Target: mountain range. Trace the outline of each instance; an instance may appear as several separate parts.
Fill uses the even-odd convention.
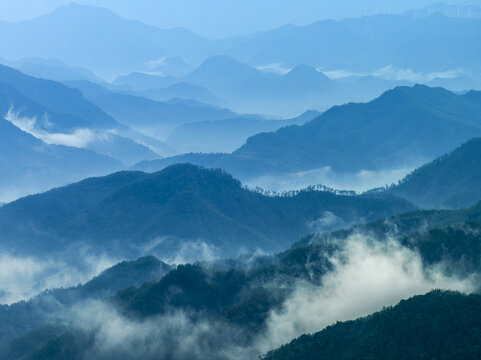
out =
[[[0,166],[2,170],[0,174],[0,201],[5,202],[14,200],[22,196],[47,190],[55,186],[61,186],[81,179],[87,176],[97,176],[120,170],[124,166],[121,162],[109,157],[101,155],[89,150],[57,145],[49,145],[21,130],[10,122],[0,118]]]
[[[256,345],[272,328],[272,321],[290,309],[287,304],[297,299],[295,313],[300,315],[298,324],[303,328],[301,306],[310,306],[298,298],[311,296],[299,290],[321,291],[331,275],[350,262],[349,239],[357,239],[346,232],[312,236],[294,245],[287,251],[271,256],[227,262],[177,266],[165,275],[136,287],[132,286],[121,290],[104,302],[101,311],[108,311],[109,306],[117,311],[117,319],[126,325],[137,324],[136,330],[151,329],[149,340],[160,341],[162,346],[144,349],[143,341],[131,343],[137,354],[144,354],[149,359],[162,354],[169,358],[184,359],[191,358],[195,352],[197,358],[217,358],[238,348],[249,350],[257,357],[260,350]],[[386,339],[381,345],[368,347],[369,353],[376,358],[384,358],[386,350],[394,358],[411,358],[411,351],[420,352],[422,359],[463,348],[460,359],[476,350],[477,334],[470,330],[479,326],[479,295],[464,295],[452,292],[435,291],[423,296],[418,296],[364,318],[334,324],[322,330],[323,325],[312,322],[322,332],[303,336],[266,355],[266,359],[318,358],[319,351],[328,358],[337,358],[336,354],[345,354],[345,358],[365,358],[366,348],[362,345]],[[411,233],[402,231],[395,235],[404,252],[396,253],[399,257],[407,251],[416,251],[426,272],[441,268],[445,276],[457,276],[458,282],[481,274],[479,224],[463,222],[451,227],[423,229],[412,227]],[[108,335],[104,327],[86,326],[76,317],[69,319],[69,312],[57,314],[63,321],[41,319],[31,328],[17,328],[17,333],[7,330],[3,332],[3,356],[8,359],[54,358],[66,353],[74,358],[96,353],[98,340]],[[183,335],[189,334],[188,327],[195,331],[202,330],[203,347],[186,350],[182,345],[184,338],[163,342],[174,329],[169,326],[168,318],[176,311],[187,315],[182,318],[187,328],[181,327]],[[131,263],[125,263],[106,272],[109,285],[125,275],[126,283],[144,279],[131,274],[152,274],[142,264],[151,264],[158,268],[154,260],[147,258]],[[392,250],[393,233],[387,222],[383,220],[385,230],[370,235],[374,257],[385,246]],[[18,319],[30,315],[39,302],[29,301],[25,307],[20,303],[0,310],[4,319],[10,316],[14,324],[19,324]],[[110,359],[121,354],[130,355],[130,348],[102,348],[101,359]],[[53,296],[68,294],[76,289],[52,291]],[[169,329],[167,333],[156,327],[150,327],[151,320]],[[89,308],[79,307],[85,314],[91,311],[95,318],[96,305]],[[410,215],[431,217],[431,211],[420,211]],[[481,213],[479,205],[469,210],[480,219]],[[457,217],[465,211],[452,211],[450,216]],[[417,335],[419,331],[427,332],[423,340]],[[379,226],[377,222],[367,225],[366,229]],[[85,296],[96,295],[98,290],[90,291]],[[104,274],[96,281],[103,285]],[[78,286],[79,294],[88,286]],[[43,301],[47,299],[44,293],[38,299]],[[467,335],[452,337],[460,332]],[[376,294],[369,292],[370,300]],[[404,266],[413,266],[403,262]],[[407,276],[414,276],[408,271]]]
[[[278,349],[270,352],[261,359],[268,360],[286,360],[349,359],[424,359],[441,358],[447,356],[451,359],[475,358],[479,356],[478,344],[481,327],[481,295],[468,295],[452,292],[434,291],[422,296],[418,296],[402,301],[394,307],[388,308],[364,318],[346,322],[340,322],[314,334],[305,335]],[[417,334],[425,334],[421,339]]]
[[[337,173],[355,173],[362,170],[374,170],[408,168],[414,168],[446,153],[472,138],[481,135],[481,106],[479,100],[479,92],[474,91],[463,95],[458,95],[441,88],[434,88],[419,85],[412,87],[398,87],[385,93],[378,98],[368,103],[352,103],[331,108],[318,117],[303,125],[287,126],[274,132],[258,134],[249,138],[244,145],[232,153],[208,156],[192,154],[137,164],[134,168],[138,170],[156,171],[175,162],[191,162],[202,166],[222,168],[244,181],[266,174],[286,174],[328,167]]]
[[[1,249],[20,254],[67,254],[75,249],[85,249],[116,256],[131,258],[135,254],[156,254],[163,259],[190,258],[198,259],[222,256],[236,256],[243,252],[260,250],[269,252],[282,250],[295,239],[313,232],[329,230],[397,214],[414,209],[410,202],[391,196],[357,196],[351,193],[338,195],[329,191],[308,190],[281,196],[269,196],[243,188],[241,183],[222,171],[201,169],[195,166],[179,164],[153,174],[137,172],[120,172],[104,177],[87,179],[81,182],[40,194],[19,199],[0,208]]]
[[[335,21],[325,20],[305,26],[286,25],[273,30],[209,41],[184,29],[165,30],[123,18],[103,8],[70,4],[40,17],[15,23],[0,23],[1,42],[5,45],[0,56],[13,59],[32,56],[59,59],[71,65],[85,67],[101,74],[118,74],[169,57],[179,56],[196,66],[212,55],[225,54],[254,66],[282,63],[289,68],[304,63],[316,67],[322,66],[333,69],[349,69],[360,71],[379,69],[389,65],[402,69],[411,69],[416,72],[453,70],[458,68],[475,69],[481,48],[475,45],[481,23],[474,19],[451,17],[436,13],[424,18],[416,19],[401,15],[381,15]],[[114,46],[121,39],[123,44],[121,48]],[[435,41],[442,36],[443,43]]]
[[[319,111],[310,110],[293,119],[277,120],[267,120],[253,116],[241,118],[235,118],[212,121],[200,121],[183,124],[174,129],[165,141],[167,145],[175,149],[180,153],[220,153],[231,152],[242,146],[249,137],[262,132],[271,132],[283,127],[291,125],[301,125],[320,115]]]
[[[126,163],[132,163],[149,158],[154,159],[160,156],[140,143],[150,141],[148,137],[138,133],[120,123],[96,106],[84,98],[79,90],[72,89],[58,82],[31,77],[9,67],[0,66],[0,83],[2,83],[1,103],[2,111],[0,115],[22,129],[47,142],[51,143],[90,149],[102,154],[116,158]],[[154,139],[150,139],[153,143],[157,143]]]
[[[115,92],[94,83],[83,81],[77,81],[73,82],[67,82],[67,85],[78,89],[82,91],[83,95],[117,120],[131,128],[159,139],[166,139],[172,131],[179,126],[188,123],[229,119],[239,117],[239,115],[227,109],[217,108],[209,105],[199,104],[194,105],[182,103],[174,103],[155,101],[144,97]]]

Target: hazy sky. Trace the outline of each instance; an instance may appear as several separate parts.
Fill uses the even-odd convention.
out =
[[[177,27],[181,26],[208,37],[221,37],[270,29],[288,23],[304,25],[321,19],[351,17],[390,11],[394,13],[401,12],[411,8],[420,8],[435,2],[435,0],[282,0],[77,0],[73,2],[94,5],[104,6],[125,17],[136,19],[165,28]],[[71,3],[73,0],[0,0],[0,20],[14,21],[37,16],[50,11],[61,5]],[[481,6],[481,0],[444,0],[445,3],[465,5],[469,4]]]

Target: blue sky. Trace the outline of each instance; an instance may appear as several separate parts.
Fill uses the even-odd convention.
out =
[[[389,11],[396,13],[412,8],[421,8],[434,2],[427,0],[273,0],[76,0],[75,2],[92,5],[104,6],[125,17],[136,19],[165,28],[183,27],[208,37],[221,37],[270,29],[288,23],[303,25],[322,19],[352,17],[379,12],[385,13]],[[72,0],[9,0],[0,2],[0,20],[16,21],[41,15],[52,10],[61,5],[71,3]],[[465,5],[476,5],[481,6],[481,0],[444,0],[445,3]]]

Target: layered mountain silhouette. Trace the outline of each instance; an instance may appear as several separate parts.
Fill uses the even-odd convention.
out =
[[[164,139],[177,127],[187,123],[203,121],[212,121],[235,118],[239,115],[227,109],[218,108],[202,104],[171,103],[167,102],[155,101],[144,97],[115,92],[93,83],[84,81],[78,81],[76,82],[67,82],[68,85],[81,90],[85,97],[87,98],[116,119],[131,128],[159,139]],[[166,154],[165,149],[162,153]]]
[[[116,160],[96,153],[90,150],[47,144],[20,129],[5,119],[0,119],[0,166],[2,170],[0,174],[0,200],[5,201],[10,201],[22,196],[47,190],[54,186],[60,186],[90,176],[103,175],[122,168],[123,164]]]
[[[153,174],[137,172],[122,172],[99,178],[93,178],[65,187],[52,190],[43,194],[23,198],[0,208],[1,248],[27,254],[62,253],[79,246],[115,255],[130,257],[134,254],[154,253],[163,258],[169,258],[198,245],[207,246],[214,254],[235,256],[245,251],[260,249],[267,251],[276,251],[284,248],[297,238],[312,232],[329,230],[405,212],[414,208],[409,202],[390,196],[356,196],[352,194],[338,195],[331,192],[308,190],[286,196],[267,196],[246,189],[236,180],[220,170],[208,170],[189,165],[180,164]]]
[[[204,166],[211,166],[223,168],[244,180],[264,174],[279,173],[283,174],[328,167],[339,173],[352,173],[364,170],[374,170],[416,167],[448,152],[475,136],[481,135],[481,105],[477,100],[479,92],[471,92],[464,95],[457,95],[441,88],[434,88],[418,85],[413,87],[399,87],[386,92],[378,98],[368,103],[354,103],[333,107],[315,119],[301,126],[290,126],[282,128],[275,132],[258,134],[248,139],[244,145],[232,153],[209,157],[193,154],[157,161],[138,164],[135,169],[151,171],[160,169],[168,164],[187,161]]]
[[[30,346],[27,342],[32,336],[10,343],[14,339],[49,322],[50,317],[68,307],[90,300],[100,300],[113,295],[118,291],[133,286],[139,286],[143,284],[160,278],[173,268],[154,257],[144,257],[133,261],[124,261],[103,271],[92,279],[83,284],[67,288],[47,290],[26,301],[15,303],[10,306],[0,305],[0,320],[10,325],[0,330],[0,352],[3,358],[13,358]],[[50,336],[62,327],[54,326],[45,331],[46,335]],[[4,345],[11,343],[8,347]]]
[[[90,149],[102,154],[116,158],[127,163],[132,163],[149,158],[153,159],[161,157],[142,144],[151,141],[155,143],[155,140],[136,132],[120,123],[96,106],[84,98],[79,90],[70,88],[58,82],[31,77],[9,67],[0,66],[1,100],[2,116],[31,134],[49,143],[67,145]]]
[[[178,55],[190,57],[199,52],[208,45],[204,39],[184,29],[165,30],[152,26],[146,25],[138,21],[124,19],[104,8],[72,4],[58,8],[53,12],[34,19],[15,23],[0,23],[1,42],[8,48],[8,54],[1,53],[9,58],[17,58],[34,56],[48,58],[55,58],[70,64],[82,66],[106,74],[115,74],[142,63],[169,55],[174,56]],[[122,48],[115,45],[122,41]],[[180,51],[183,47],[187,52]]]
[[[16,23],[0,23],[1,40],[4,46],[0,56],[7,58],[16,58],[36,56],[59,59],[69,64],[80,66],[108,74],[124,72],[151,61],[157,61],[162,58],[179,56],[193,64],[198,64],[212,55],[225,54],[255,66],[266,65],[280,62],[289,67],[304,63],[314,66],[323,66],[336,69],[352,68],[352,64],[356,64],[357,71],[372,70],[391,65],[397,68],[414,70],[419,72],[436,70],[441,71],[461,68],[475,69],[481,48],[475,45],[481,23],[473,18],[449,17],[437,12],[425,17],[418,18],[402,15],[381,15],[335,21],[329,20],[321,21],[305,26],[286,25],[270,31],[216,40],[207,40],[183,29],[165,30],[120,17],[103,8],[73,4],[60,8],[49,14],[33,19]],[[121,40],[124,45],[120,48],[114,45]],[[441,43],[437,41],[441,36],[445,40]]]
[[[215,352],[234,346],[249,347],[263,336],[272,312],[279,313],[300,284],[320,290],[324,279],[342,259],[333,260],[333,255],[345,246],[335,233],[295,245],[286,251],[271,257],[262,257],[246,262],[242,260],[227,262],[223,265],[179,265],[164,276],[138,287],[129,287],[120,291],[108,300],[107,304],[132,321],[141,322],[157,321],[177,311],[188,314],[193,326],[209,319],[214,331],[203,332],[203,340],[210,339],[203,351],[211,355]],[[368,353],[373,358],[411,358],[416,354],[421,354],[420,358],[440,357],[445,354],[459,354],[459,360],[477,353],[477,332],[471,330],[479,327],[480,296],[438,290],[402,301],[397,305],[357,320],[336,323],[313,335],[305,335],[266,355],[267,359],[317,359],[320,353],[327,358],[337,358],[339,353],[348,358],[363,358]],[[466,278],[479,275],[481,271],[479,225],[472,224],[454,228],[423,230],[403,242],[403,233],[398,233],[402,245],[418,252],[424,268],[428,270],[442,265],[446,274]],[[65,325],[65,321],[45,321],[36,323],[35,330],[19,328],[15,339],[3,348],[3,356],[35,358],[41,355],[48,358],[67,352],[71,355],[80,356],[95,351],[95,343],[89,340],[97,331]],[[130,279],[139,270],[123,272],[131,268],[142,268],[144,263],[155,263],[150,257],[131,263],[121,264],[116,272]],[[156,354],[162,353],[175,358],[179,357],[178,341],[167,341]],[[14,324],[19,324],[18,317],[28,315],[33,303],[28,301],[30,307],[14,304],[12,309],[18,309],[17,318],[12,318]],[[5,331],[3,338],[10,340],[12,331]],[[387,231],[375,241],[385,242]],[[421,332],[427,334],[423,339],[417,335]],[[62,294],[62,290],[55,290],[53,294]],[[221,336],[216,325],[220,322]],[[25,354],[28,348],[33,354]]]
[[[312,110],[306,112],[295,118],[283,120],[267,120],[254,116],[213,121],[201,121],[184,124],[176,128],[164,142],[181,153],[197,152],[208,153],[213,153],[232,152],[244,144],[249,137],[259,133],[273,131],[285,126],[294,125],[301,125],[320,115],[317,111]]]

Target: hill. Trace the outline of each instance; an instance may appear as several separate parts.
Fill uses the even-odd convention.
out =
[[[318,296],[321,300],[326,293],[322,286],[343,281],[344,270],[351,269],[349,273],[361,282],[361,287],[354,286],[355,294],[363,293],[368,304],[373,299],[376,306],[370,305],[371,309],[380,309],[383,305],[396,303],[400,299],[436,286],[431,274],[455,280],[454,286],[481,274],[480,207],[469,211],[477,214],[478,224],[466,223],[452,227],[406,232],[393,233],[392,228],[388,228],[377,237],[366,232],[358,232],[346,242],[335,233],[318,236],[276,255],[252,257],[193,265],[181,265],[174,268],[167,274],[137,287],[128,287],[100,304],[92,303],[76,309],[74,318],[69,317],[70,312],[61,311],[44,322],[36,322],[29,327],[32,302],[11,305],[11,322],[28,327],[13,334],[19,336],[5,347],[10,358],[51,358],[68,352],[70,358],[94,353],[99,350],[94,339],[118,339],[118,330],[109,336],[110,323],[134,326],[135,334],[128,331],[129,347],[102,348],[100,358],[109,359],[121,355],[125,358],[138,358],[140,353],[149,359],[161,356],[178,359],[201,358],[221,358],[227,354],[256,358],[259,350],[257,346],[269,329],[270,321],[285,312],[291,299],[303,298],[300,303],[295,301],[294,318],[285,318],[287,328],[294,323],[297,335],[303,328],[301,306],[312,306],[311,296]],[[473,324],[466,324],[464,320],[478,321],[475,312],[479,295],[468,297],[454,293],[434,292],[425,296],[402,302],[399,306],[360,320],[334,325],[318,335],[303,337],[292,344],[307,344],[289,353],[289,346],[269,355],[284,354],[307,356],[312,348],[311,339],[324,339],[324,333],[343,328],[341,334],[352,334],[363,343],[373,341],[380,345],[369,349],[381,349],[385,346],[399,346],[402,350],[407,342],[423,347],[423,343],[409,337],[409,330],[426,330],[432,352],[444,348],[434,346],[439,335],[446,346],[467,336],[452,337],[457,331],[444,331],[445,327],[432,328],[445,321],[450,326],[459,326],[459,332],[470,331]],[[371,313],[355,298],[336,315],[345,318],[354,318]],[[373,280],[364,273],[366,264],[372,272],[373,279],[396,279],[402,288],[381,285],[379,294],[370,288],[364,289]],[[154,261],[147,259],[118,266],[120,278],[143,280],[129,264],[148,264]],[[343,344],[342,350],[364,351],[355,340],[343,343],[344,336],[327,337],[335,344]],[[368,250],[354,246],[363,241],[360,234],[364,235]],[[184,336],[172,341],[172,332],[180,330]],[[144,348],[145,340],[161,346]],[[116,283],[108,276],[101,284]],[[65,290],[57,290],[52,294],[63,294]],[[392,341],[378,342],[388,336]],[[351,286],[341,286],[341,290],[349,290]],[[450,211],[453,216],[464,211]],[[349,276],[345,285],[353,284]],[[392,294],[393,303],[389,299],[385,294]],[[272,335],[279,335],[277,326]],[[198,331],[202,332],[199,339],[195,335]],[[308,312],[309,320],[315,315]],[[400,321],[407,317],[413,321]],[[392,244],[396,238],[399,246]],[[470,306],[457,307],[463,303]],[[3,333],[10,334],[7,327]],[[355,352],[352,356],[365,354]],[[433,212],[419,212],[428,215]],[[437,296],[444,300],[437,302]],[[413,289],[412,281],[417,284]]]
[[[66,308],[87,300],[102,299],[113,295],[119,290],[133,286],[139,286],[143,284],[160,278],[171,270],[170,266],[153,257],[145,257],[130,261],[124,261],[104,271],[85,283],[70,288],[54,289],[49,289],[28,300],[19,302],[8,306],[0,304],[0,321],[9,326],[4,326],[0,331],[0,353],[3,359],[6,352],[20,351],[13,346],[7,348],[3,347],[13,339],[24,334],[30,330],[41,326],[49,322],[49,317],[62,311]]]
[[[481,200],[481,139],[477,138],[465,143],[453,151],[417,169],[410,174],[397,185],[390,188],[388,191],[392,193],[405,198],[423,208],[465,208],[473,205]]]
[[[463,295],[459,293],[435,291],[422,296],[418,296],[402,301],[396,306],[354,321],[338,323],[312,335],[305,335],[278,349],[267,354],[263,359],[268,360],[283,360],[346,359],[440,359],[444,358],[455,359],[479,358],[481,354],[479,346],[481,327],[481,295]]]
[[[122,172],[99,178],[91,178],[78,183],[37,195],[24,198],[0,208],[1,248],[20,253],[33,254],[61,253],[82,246],[114,256],[132,256],[149,253],[157,254],[162,258],[170,258],[182,254],[196,258],[219,256],[234,256],[249,250],[277,251],[287,247],[294,239],[312,232],[323,231],[397,214],[414,209],[410,203],[391,196],[355,196],[351,194],[337,195],[328,191],[307,190],[285,196],[268,196],[242,188],[241,183],[222,171],[201,169],[195,166],[182,164],[169,167],[159,173]]]
[[[0,201],[11,201],[22,196],[47,190],[54,186],[60,186],[90,176],[97,176],[121,169],[124,165],[116,160],[96,153],[90,150],[47,144],[20,129],[7,120],[0,118],[0,166],[1,170],[0,175]]]
[[[144,97],[115,92],[96,84],[84,81],[78,82],[68,82],[67,84],[82,91],[83,95],[106,112],[124,124],[138,131],[152,136],[159,139],[164,139],[177,127],[187,123],[202,121],[212,121],[233,118],[239,116],[228,109],[223,109],[201,104],[195,106],[179,103],[170,103],[152,100]]]
[[[159,155],[140,143],[148,143],[148,137],[137,133],[120,123],[96,106],[84,98],[79,90],[70,88],[59,82],[31,77],[11,68],[0,65],[0,80],[1,85],[0,103],[2,107],[1,116],[10,120],[22,129],[47,142],[62,145],[70,145],[90,149],[102,154],[116,158],[126,163],[134,163],[142,160],[159,158]]]
[[[458,95],[443,89],[419,85],[412,87],[398,87],[367,103],[352,103],[341,106],[335,106],[311,121],[301,126],[288,126],[271,133],[261,133],[249,138],[244,145],[231,154],[220,157],[211,157],[207,163],[205,156],[188,156],[138,164],[135,169],[159,169],[173,161],[178,162],[187,161],[210,167],[218,167],[230,172],[244,181],[261,175],[293,173],[326,167],[330,167],[336,173],[356,173],[363,170],[383,170],[416,167],[444,154],[475,136],[481,136],[481,104],[476,100],[477,92],[472,92],[465,95]]]
[[[435,69],[443,71],[460,67],[476,69],[476,57],[481,52],[481,47],[469,47],[481,26],[480,20],[444,16],[439,13],[434,13],[423,19],[400,15],[381,15],[344,19],[339,21],[327,20],[320,21],[304,26],[287,25],[268,31],[225,39],[220,43],[224,48],[224,53],[251,64],[266,64],[281,63],[288,67],[304,63],[314,66],[336,69],[347,69],[362,72],[367,69],[379,69],[389,65],[399,69],[410,69],[416,72],[426,72]],[[445,39],[443,45],[435,41],[440,37]],[[464,53],[470,54],[461,58]]]
[[[133,335],[129,339],[143,339],[144,329],[150,329],[148,339],[160,345],[144,349],[142,341],[129,343],[136,350],[133,356],[130,347],[101,348],[101,359],[109,359],[120,354],[125,358],[135,358],[144,353],[147,359],[163,356],[176,359],[209,358],[222,359],[225,354],[249,357],[257,357],[259,344],[270,328],[268,323],[288,309],[286,305],[299,289],[309,289],[313,292],[301,292],[296,296],[317,296],[322,300],[322,285],[339,266],[349,262],[353,253],[343,249],[345,244],[332,238],[325,241],[292,248],[274,256],[227,262],[223,265],[180,265],[160,279],[145,283],[140,288],[131,287],[120,291],[106,303],[117,311],[123,324],[137,324],[138,337]],[[455,293],[437,291],[424,296],[405,301],[394,308],[389,308],[364,319],[336,324],[313,336],[304,336],[268,356],[299,356],[306,359],[317,355],[315,341],[327,341],[354,358],[363,358],[366,348],[358,345],[375,343],[366,351],[399,350],[402,354],[407,344],[416,344],[416,350],[425,350],[429,355],[457,347],[467,350],[477,343],[477,339],[456,334],[478,335],[470,330],[479,325],[479,295],[466,296]],[[408,243],[410,247],[419,251],[423,268],[427,273],[442,266],[448,276],[460,276],[459,281],[480,273],[481,243],[478,226],[461,229],[438,229],[428,234],[424,232]],[[74,325],[47,332],[46,326],[14,340],[11,344],[31,342],[35,345],[35,357],[42,353],[47,358],[69,351],[69,357],[95,353],[99,350],[92,338],[105,339],[105,327]],[[302,306],[312,306],[297,298],[295,312],[300,317],[285,318],[284,326],[302,327]],[[359,309],[357,299],[350,304],[358,310],[347,307],[338,316],[354,318]],[[186,349],[183,336],[172,342],[171,332],[180,327],[183,335],[189,334]],[[415,330],[426,331],[427,345],[418,335]],[[379,295],[366,289],[368,302]],[[369,264],[372,253],[359,256]],[[387,300],[382,293],[380,305],[374,308],[380,309]],[[389,274],[380,274],[376,265],[372,270],[382,278]],[[188,314],[170,321],[172,314]],[[402,248],[393,257],[401,256],[406,249]],[[394,298],[398,301],[400,294],[396,287]],[[407,294],[419,291],[408,287]],[[406,275],[411,280],[414,273],[407,271]],[[196,331],[202,331],[200,340],[195,335]],[[360,270],[357,265],[352,271],[357,274]],[[32,346],[23,348],[22,356]],[[281,334],[276,327],[273,336]],[[378,245],[387,244],[380,238]],[[379,249],[373,244],[374,255]],[[330,351],[332,347],[326,347],[323,351]],[[162,326],[152,326],[152,321]],[[350,335],[356,339],[348,341]],[[400,267],[408,265],[403,261]],[[369,281],[363,277],[359,281]],[[327,337],[325,333],[334,334]]]

